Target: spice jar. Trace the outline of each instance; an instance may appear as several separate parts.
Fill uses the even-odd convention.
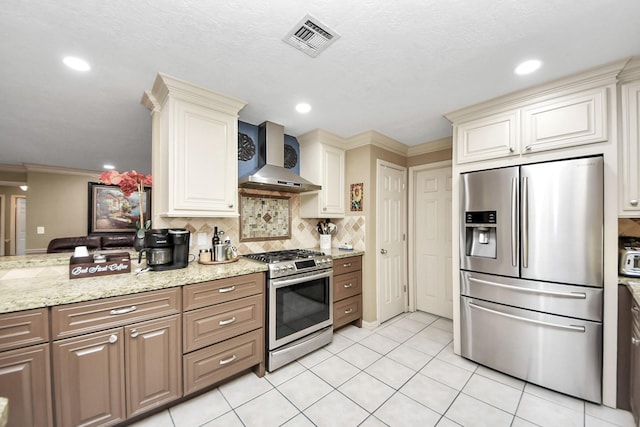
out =
[[[199,261],[201,262],[205,262],[212,261],[212,255],[209,249],[208,248],[206,249],[200,249],[199,254]]]

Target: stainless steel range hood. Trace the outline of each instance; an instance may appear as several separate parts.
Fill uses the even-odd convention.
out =
[[[321,190],[321,186],[312,183],[297,175],[284,167],[284,127],[278,124],[267,121],[259,125],[259,139],[258,143],[259,153],[259,161],[258,168],[250,174],[238,179],[238,186],[242,188],[249,188],[275,191],[292,192],[296,193]]]

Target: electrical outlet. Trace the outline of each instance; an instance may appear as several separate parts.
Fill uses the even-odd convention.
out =
[[[41,235],[44,234],[45,234],[45,227],[43,226],[38,226],[37,229],[37,234]]]
[[[202,232],[198,232],[200,233],[197,233],[197,242],[198,246],[206,245],[207,243],[207,238],[206,233]]]

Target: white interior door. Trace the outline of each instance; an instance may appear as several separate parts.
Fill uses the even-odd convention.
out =
[[[444,167],[423,169],[415,171],[412,184],[413,208],[412,218],[413,230],[412,237],[413,241],[412,270],[416,293],[415,297],[416,309],[449,318],[453,316],[452,282],[452,170],[450,165]]]
[[[405,311],[407,306],[406,257],[406,168],[378,160],[377,171],[377,257],[378,321],[381,323]]]
[[[15,202],[15,234],[13,237],[15,240],[15,255],[25,255],[26,243],[26,197],[16,197]]]

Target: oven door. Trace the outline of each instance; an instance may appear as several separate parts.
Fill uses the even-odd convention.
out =
[[[333,297],[332,283],[333,269],[323,270],[324,271],[298,274],[282,278],[273,279],[269,281],[269,305],[268,309],[269,335],[268,349],[272,350],[303,337],[315,331],[333,325]]]

